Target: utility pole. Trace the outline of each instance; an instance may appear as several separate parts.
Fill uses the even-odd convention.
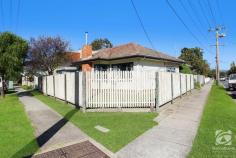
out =
[[[222,38],[226,36],[224,33],[219,33],[226,28],[222,27],[224,26],[218,26],[213,29],[209,29],[209,32],[213,32],[214,30],[216,39],[216,44],[212,46],[215,46],[216,48],[216,83],[218,86],[220,75],[220,70],[219,55],[220,52],[219,51],[219,46],[223,46],[219,44],[219,38]]]

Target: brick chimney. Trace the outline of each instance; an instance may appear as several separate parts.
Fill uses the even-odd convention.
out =
[[[82,49],[81,55],[81,59],[85,59],[91,57],[92,55],[92,46],[88,45],[85,45]],[[82,64],[82,71],[86,72],[87,71],[91,71],[92,69],[92,63],[85,63],[87,64]]]

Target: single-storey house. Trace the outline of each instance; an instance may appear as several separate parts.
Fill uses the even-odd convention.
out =
[[[129,43],[111,48],[102,49],[97,51],[92,51],[92,47],[90,45],[86,45],[82,48],[81,52],[80,59],[72,63],[72,66],[76,66],[79,70],[86,71],[97,71],[118,70],[122,71],[126,70],[131,71],[131,70],[138,71],[138,70],[143,71],[160,71],[175,72],[179,72],[179,66],[184,63],[184,61],[175,57],[173,57],[164,53],[144,47],[140,45],[133,43]]]

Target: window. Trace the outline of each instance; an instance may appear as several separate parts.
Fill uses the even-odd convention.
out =
[[[94,66],[94,70],[97,71],[107,71],[109,69],[109,65],[103,64],[95,64]]]
[[[133,63],[131,62],[129,63],[124,63],[116,64],[112,64],[111,68],[112,66],[112,70],[128,71],[132,71],[133,69]]]
[[[168,67],[166,68],[167,72],[176,72],[176,68],[174,67]]]
[[[229,76],[230,80],[236,80],[236,74],[232,74]]]
[[[110,65],[106,64],[95,64],[94,66],[94,70],[97,71],[105,71],[109,70],[110,67],[112,70],[123,71],[132,71],[133,69],[133,63],[129,62],[131,63],[125,63],[115,64],[111,64],[111,68]]]

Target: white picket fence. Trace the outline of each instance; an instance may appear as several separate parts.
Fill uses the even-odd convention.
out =
[[[91,108],[113,108],[148,107],[155,106],[155,73],[146,72],[126,71],[97,71],[93,72],[86,72],[86,107]]]
[[[204,76],[187,74],[163,72],[130,71],[93,71],[89,72],[81,72],[61,74],[52,76],[43,76],[42,81],[41,90],[44,94],[49,95],[86,108],[145,108],[161,106],[186,93],[194,88],[194,82],[206,83]]]
[[[78,86],[76,87],[75,82],[76,77],[74,72],[70,73],[62,74],[60,74],[48,76],[44,76],[42,79],[42,87],[41,91],[45,94],[51,96],[53,96],[59,99],[64,100],[73,104],[77,103],[76,102],[76,95],[80,101],[82,97],[83,96],[79,94],[82,94],[82,76],[81,78],[82,73],[81,72],[77,72],[79,73],[78,78],[80,85],[76,85]],[[78,89],[78,93],[76,94],[76,90],[77,89]],[[81,102],[80,102],[81,104],[83,103]]]
[[[155,107],[156,105],[160,106],[168,102],[193,89],[194,89],[194,79],[193,75],[187,74],[174,73],[164,72],[157,72],[127,71],[106,71],[102,72],[86,72],[86,107],[91,108],[122,108]]]

